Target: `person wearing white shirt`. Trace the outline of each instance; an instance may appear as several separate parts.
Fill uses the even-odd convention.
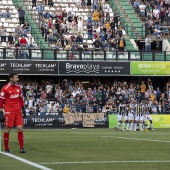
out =
[[[72,9],[69,3],[67,8],[66,6],[66,10],[67,14],[71,14],[72,13]]]
[[[160,12],[157,8],[156,6],[154,10],[153,9],[153,14],[156,19],[156,17],[159,18],[159,14]]]
[[[98,26],[96,30],[97,38],[99,38],[100,37],[100,33],[101,29],[99,25]]]
[[[47,86],[46,84],[46,93],[50,93],[48,92],[51,91],[53,87],[49,81]]]
[[[146,7],[142,1],[141,5],[139,5],[140,14],[142,19],[144,19],[145,15],[145,11]]]
[[[78,17],[77,22],[78,20],[78,32],[80,32],[80,34],[83,34],[83,25],[84,19],[83,21],[82,17]]]
[[[77,93],[78,94],[75,88],[74,91],[72,93],[73,97],[76,97]]]
[[[64,37],[66,41],[70,41],[71,39],[71,35],[69,35],[68,31],[66,35],[64,35]]]

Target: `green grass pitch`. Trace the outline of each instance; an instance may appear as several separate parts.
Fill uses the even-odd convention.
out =
[[[87,128],[83,129],[66,129],[60,130],[56,129],[24,130],[25,140],[25,148],[27,152],[26,154],[20,154],[19,151],[16,131],[12,130],[10,137],[10,141],[9,145],[13,154],[28,160],[42,165],[55,170],[170,170],[170,129],[156,129],[156,131],[148,132],[127,132],[115,131],[112,129],[90,129]],[[37,170],[37,168],[1,154],[0,155],[0,170]]]

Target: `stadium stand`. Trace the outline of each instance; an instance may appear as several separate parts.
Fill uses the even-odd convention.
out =
[[[126,82],[123,80],[114,80],[108,85],[107,81],[101,82],[100,79],[94,79],[87,85],[83,84],[81,80],[74,81],[70,79],[56,79],[56,81],[48,79],[49,80],[43,80],[39,82],[35,80],[31,81],[30,79],[21,81],[20,85],[23,90],[23,94],[25,98],[25,102],[27,109],[27,115],[33,114],[34,115],[44,115],[48,114],[52,115],[61,114],[65,105],[69,108],[71,112],[88,112],[92,113],[101,111],[106,112],[105,104],[110,106],[109,114],[116,114],[116,109],[120,103],[126,103],[133,98],[139,103],[145,100],[149,100],[149,103],[152,104],[152,109],[154,114],[170,113],[170,109],[169,105],[170,99],[170,83],[168,80],[162,87],[154,86],[155,80],[149,79],[141,79],[141,78]]]
[[[153,53],[139,52],[139,48],[136,42],[145,43],[146,34],[152,34],[151,39],[157,44],[155,48],[160,47],[160,43],[169,38],[169,27],[166,26],[169,24],[169,11],[168,7],[164,2],[163,4],[154,2],[156,4],[149,3],[141,4],[137,1],[129,1],[117,0],[108,2],[108,1],[95,0],[86,2],[77,0],[41,1],[33,1],[29,0],[25,1],[19,0],[2,1],[0,9],[3,10],[0,14],[1,18],[1,25],[4,25],[6,33],[5,32],[6,40],[1,34],[1,40],[3,40],[0,45],[5,49],[0,49],[1,58],[4,58],[4,50],[8,57],[8,59],[16,57],[16,53],[18,54],[16,58],[29,59],[29,58],[39,60],[43,59],[48,60],[57,59],[61,60],[70,59],[78,60],[81,58],[89,60],[102,60],[104,55],[106,60],[130,60],[128,59],[137,60],[153,60],[153,54],[155,60],[169,60],[170,54],[167,52],[165,58],[165,54],[161,49]],[[7,43],[7,38],[10,32],[12,32],[12,36],[16,36],[15,30],[16,30],[19,23],[18,8],[21,7],[25,12],[25,21],[28,21],[30,28],[29,32],[27,32],[25,36],[27,41],[33,43],[30,45],[26,44],[24,48],[15,48],[15,44],[11,43]],[[162,47],[165,51],[169,50],[169,43],[166,42],[166,48]],[[156,12],[159,14],[158,21],[156,21]],[[92,23],[93,32],[91,31],[91,27],[88,23]],[[9,11],[5,9],[9,6]],[[141,9],[144,5],[145,10]],[[149,11],[153,9],[153,13]],[[20,34],[19,40],[20,42],[21,35]],[[119,40],[123,37],[122,41]],[[143,46],[143,52],[145,49]]]
[[[22,46],[22,48],[19,52],[21,58],[22,54],[26,54],[27,49],[31,48],[30,47],[30,45],[35,47],[33,48],[38,48],[33,36],[32,37],[31,31],[27,31],[22,28],[24,25],[25,24],[21,24],[21,26],[17,26],[19,25],[19,21],[18,10],[15,6],[12,1],[8,0],[10,1],[0,1],[2,2],[0,7],[1,15],[1,20],[0,24],[1,30],[0,28],[1,34],[1,38],[0,49],[1,56],[3,56],[3,49],[1,48],[8,48],[6,51],[7,54],[9,59],[13,59],[15,58],[14,54],[14,50],[17,43],[17,38],[18,36],[18,41],[20,42],[22,35],[25,35],[27,43],[27,46]],[[10,41],[9,37],[9,35],[12,39]],[[2,36],[4,36],[4,40],[2,37]],[[9,9],[8,11],[6,10]],[[18,46],[19,44],[18,42]]]
[[[67,37],[72,36],[76,29],[76,34],[74,34],[75,39],[77,38],[78,34],[77,32],[79,28],[79,17],[82,17],[83,23],[83,30],[81,35],[82,41],[83,43],[87,43],[88,49],[90,50],[94,49],[93,43],[94,43],[95,34],[93,31],[93,40],[89,40],[86,28],[87,30],[87,24],[91,14],[92,20],[93,20],[93,14],[94,8],[92,8],[88,6],[81,7],[79,8],[74,1],[70,0],[72,1],[53,1],[53,5],[47,6],[42,5],[42,11],[40,10],[41,6],[39,1],[37,2],[37,6],[32,7],[32,1],[28,1],[24,2],[27,9],[37,25],[41,31],[45,39],[48,43],[48,44],[51,48],[60,49],[60,52],[57,53],[58,58],[64,58],[62,57],[66,55],[66,53],[67,52],[63,51],[63,48],[67,49],[71,49],[71,47],[65,48],[65,46],[55,42],[49,40],[51,37],[54,38],[54,34],[55,28],[52,27],[56,25],[56,18],[52,15],[56,16],[56,14],[62,19],[58,22],[62,25],[64,32],[65,33],[69,31],[69,35]],[[119,18],[113,14],[116,12],[112,10],[108,4],[104,2],[100,2],[104,12],[103,18],[101,13],[100,15],[99,13],[98,27],[93,27],[94,30],[99,30],[103,28],[105,24],[104,24],[102,20],[104,17],[106,22],[106,17],[109,13],[109,21],[111,21],[113,16]],[[76,19],[77,20],[78,18],[78,24],[76,24],[75,28],[73,33],[73,28],[71,25],[72,29],[70,30],[66,30],[71,26],[68,26],[73,24],[73,21],[69,23],[66,18],[69,17],[68,11],[66,12],[67,17],[62,17],[64,10],[67,10],[70,8],[72,17]],[[126,34],[126,32],[121,28],[120,21],[118,21],[121,30],[124,35],[126,43],[126,50],[135,50],[135,52],[137,48],[135,45],[135,48]],[[107,58],[113,59],[115,54],[112,52],[107,51]],[[109,48],[108,43],[108,41],[105,42],[107,43],[103,43],[102,46],[103,49]],[[118,58],[123,58],[121,59],[127,58],[127,53],[123,53],[125,54],[123,56],[120,52],[120,57]],[[93,53],[95,59],[99,58],[100,59],[101,54],[99,51],[98,54],[94,55]],[[119,31],[118,25],[115,25],[115,30]],[[92,21],[92,26],[94,26],[95,22],[95,21]],[[50,29],[48,24],[52,24],[51,28]],[[84,56],[88,57],[88,53],[87,52]],[[63,21],[65,19],[66,23],[62,23]],[[44,14],[40,15],[41,11]],[[135,53],[134,58],[136,58],[136,54]],[[90,8],[91,12],[88,12]],[[67,26],[65,31],[65,26]],[[69,3],[70,7],[68,7]],[[110,27],[109,24],[108,27]],[[42,18],[43,15],[43,20]],[[52,33],[49,32],[51,31]],[[99,36],[100,38],[100,33]],[[72,45],[73,46],[76,44]]]

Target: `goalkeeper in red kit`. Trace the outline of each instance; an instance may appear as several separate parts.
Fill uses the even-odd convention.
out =
[[[9,83],[4,86],[1,90],[0,95],[0,115],[1,122],[4,122],[5,129],[4,130],[4,142],[5,152],[7,153],[11,153],[9,149],[8,142],[9,144],[9,134],[12,127],[16,127],[18,132],[18,139],[20,147],[20,153],[25,153],[24,146],[24,141],[23,128],[23,118],[27,117],[26,116],[26,113],[24,105],[24,101],[22,97],[22,90],[19,85],[17,85],[18,80],[19,82],[18,74],[16,73],[10,73],[9,76]]]

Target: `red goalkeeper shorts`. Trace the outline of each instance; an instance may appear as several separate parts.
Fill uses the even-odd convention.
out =
[[[14,114],[9,113],[5,113],[5,127],[10,127],[23,126],[23,120],[21,112]]]

